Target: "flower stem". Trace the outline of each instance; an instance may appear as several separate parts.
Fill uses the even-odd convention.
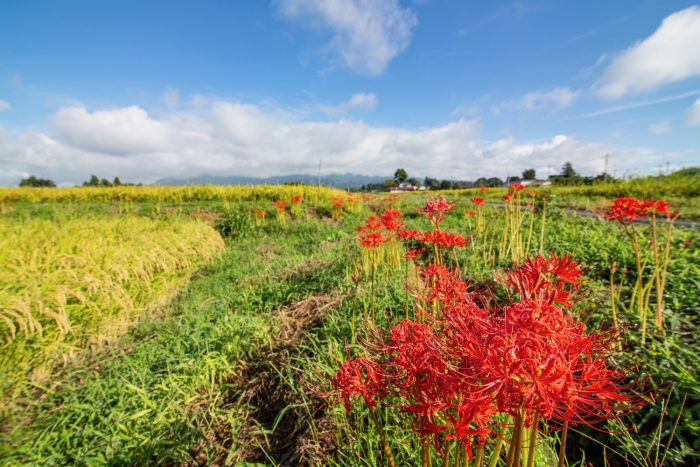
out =
[[[558,467],[564,467],[565,455],[566,445],[568,429],[568,420],[564,422],[562,433],[561,441],[560,445],[558,463]]]

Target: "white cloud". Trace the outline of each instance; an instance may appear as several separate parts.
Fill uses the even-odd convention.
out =
[[[691,126],[700,126],[700,99],[697,99],[691,107],[686,114],[685,123]]]
[[[700,54],[697,49],[700,42],[700,7],[693,6],[672,14],[665,18],[657,30],[649,37],[633,45],[618,55],[605,71],[596,86],[599,96],[610,99],[616,99],[628,94],[652,89],[664,84],[675,82],[700,75]]]
[[[566,87],[559,87],[544,91],[534,91],[524,95],[523,97],[517,100],[505,101],[492,107],[493,113],[498,114],[505,110],[509,109],[525,111],[547,110],[554,112],[562,109],[571,105],[579,95],[579,91],[574,91]]]
[[[88,151],[97,152],[114,155],[123,155],[136,152],[143,153],[157,151],[169,138],[167,124],[151,119],[144,110],[136,106],[128,107],[90,112],[83,107],[71,107],[61,108],[54,116],[52,120],[52,128],[57,139],[71,146]]]
[[[650,132],[655,135],[660,136],[666,134],[670,131],[670,125],[668,119],[660,122],[652,123],[648,127]]]
[[[1,99],[0,100],[0,112],[4,111],[8,111],[12,109],[12,106],[8,102]]]
[[[397,0],[280,0],[281,13],[288,18],[298,20],[306,25],[312,22],[332,31],[332,37],[325,48],[345,66],[356,72],[371,75],[379,75],[383,73],[388,63],[407,48],[410,42],[412,30],[417,23],[417,18],[410,9],[401,7]]]
[[[371,93],[354,93],[351,97],[343,106],[349,109],[354,108],[371,109],[377,106],[377,98],[375,94]]]
[[[522,107],[526,110],[532,110],[543,107],[548,107],[553,108],[556,110],[567,107],[572,104],[579,94],[577,91],[573,91],[568,88],[559,87],[548,91],[538,91],[529,93],[524,96],[521,101]]]
[[[546,140],[531,142],[508,139],[484,141],[480,135],[480,121],[458,119],[442,125],[417,129],[371,125],[361,120],[345,118],[328,121],[301,117],[298,112],[233,101],[211,99],[156,118],[137,106],[91,111],[81,107],[65,107],[56,112],[48,129],[11,132],[0,127],[0,184],[15,184],[28,173],[50,178],[59,183],[80,183],[93,173],[106,178],[118,176],[123,180],[149,183],[164,177],[188,177],[204,174],[269,176],[290,173],[315,173],[319,159],[323,159],[324,173],[347,172],[389,176],[398,167],[404,167],[411,175],[458,179],[514,175],[534,166],[541,177],[546,175],[549,166],[556,174],[564,162],[571,161],[578,172],[586,174],[600,173],[603,169],[603,154],[612,153],[619,175],[625,167],[653,168],[663,161],[663,156],[642,148],[626,148],[607,143],[596,143],[562,135]]]
[[[378,101],[377,96],[373,93],[365,93],[359,92],[354,94],[347,100],[336,105],[326,105],[312,106],[311,111],[316,109],[322,113],[335,114],[344,114],[356,110],[370,110],[376,108]]]

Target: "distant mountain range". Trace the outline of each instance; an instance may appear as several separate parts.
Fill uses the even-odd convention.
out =
[[[316,185],[318,182],[318,176],[305,174],[291,174],[293,175],[276,176],[264,178],[244,176],[227,176],[205,175],[189,178],[163,178],[155,182],[155,185],[175,186],[182,185],[275,185],[294,183],[299,183],[311,185]],[[329,174],[321,176],[321,184],[325,186],[340,188],[358,188],[364,185],[374,183],[381,183],[387,179],[391,179],[394,177],[371,176],[347,173],[343,174]]]

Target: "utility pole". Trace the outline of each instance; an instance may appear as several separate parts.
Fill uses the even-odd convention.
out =
[[[608,173],[608,168],[609,154],[606,153],[604,157],[605,159],[605,164],[604,175],[607,175]]]

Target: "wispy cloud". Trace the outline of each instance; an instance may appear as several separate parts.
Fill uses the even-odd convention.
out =
[[[285,17],[299,21],[305,24],[310,24],[309,20],[314,21],[332,32],[332,37],[325,48],[329,52],[346,67],[361,74],[374,75],[381,75],[390,61],[407,48],[410,42],[413,29],[417,23],[417,17],[411,9],[401,7],[397,0],[280,0],[280,10]]]
[[[576,100],[579,95],[579,91],[574,91],[566,87],[558,87],[553,89],[545,91],[541,90],[528,93],[521,97],[520,99],[502,102],[492,107],[493,112],[497,114],[507,109],[512,109],[524,111],[546,110],[554,112],[570,106]]]
[[[700,75],[700,54],[697,49],[700,42],[700,6],[693,6],[674,13],[665,18],[659,27],[652,35],[641,41],[636,43],[618,55],[604,72],[602,77],[596,85],[597,93],[604,98],[616,99],[632,93],[648,90],[665,84],[683,80]]]
[[[12,107],[10,103],[1,99],[0,100],[0,112],[4,111],[8,111],[12,109]]]
[[[596,111],[582,114],[571,117],[569,117],[570,119],[577,118],[588,118],[595,117],[611,113],[633,109],[651,106],[673,101],[684,99],[698,95],[700,95],[700,90],[695,90],[689,92],[647,100],[639,101],[621,105],[609,107]]]

